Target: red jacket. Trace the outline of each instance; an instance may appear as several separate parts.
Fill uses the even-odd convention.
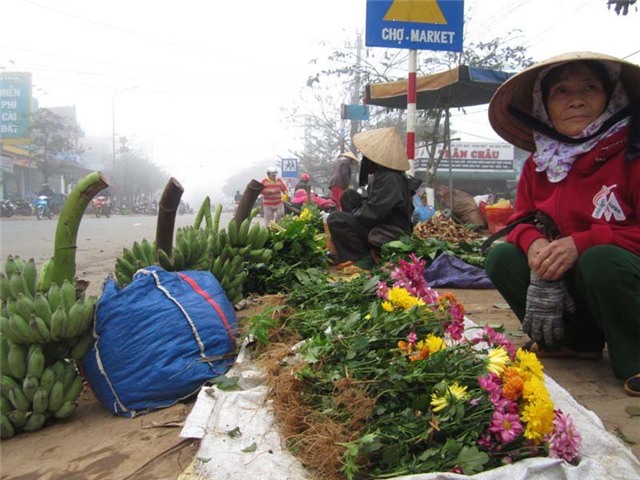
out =
[[[626,128],[597,144],[593,150],[577,158],[565,179],[555,184],[548,181],[545,172],[537,172],[531,155],[526,161],[518,185],[515,210],[508,223],[536,211],[543,211],[555,221],[563,237],[571,234],[580,255],[591,246],[606,244],[616,245],[640,256],[640,157],[631,162],[623,160],[628,141],[628,129]],[[520,224],[508,235],[507,240],[517,246],[526,253],[532,242],[543,236],[530,224]]]

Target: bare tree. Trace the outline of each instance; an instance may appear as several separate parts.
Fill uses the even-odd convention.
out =
[[[304,150],[296,153],[307,171],[324,184],[328,183],[332,163],[339,152],[341,136],[345,134],[344,122],[340,119],[340,104],[353,102],[353,86],[356,81],[361,84],[387,82],[405,79],[409,52],[401,49],[359,49],[356,44],[346,43],[343,47],[332,51],[328,57],[325,68],[308,78],[307,86],[312,92],[311,96],[304,97],[310,107],[293,109],[289,121],[299,125],[305,125]],[[420,56],[417,75],[425,75],[463,64],[479,68],[513,71],[532,65],[533,61],[522,46],[509,47],[519,32],[514,31],[488,42],[472,44],[461,53],[433,52]],[[416,144],[427,146],[428,157],[425,184],[432,185],[444,151],[436,146],[443,144],[445,108],[418,111],[416,122]],[[370,111],[369,127],[373,128],[395,126],[404,134],[407,122],[402,119],[405,112],[371,106]],[[357,99],[362,104],[363,90]]]

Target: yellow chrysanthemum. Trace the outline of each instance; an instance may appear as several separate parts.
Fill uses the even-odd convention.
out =
[[[432,411],[435,413],[439,412],[445,408],[448,404],[448,401],[447,396],[438,396],[434,394],[433,393],[431,397],[431,401]]]
[[[428,334],[425,341],[427,347],[430,353],[432,354],[446,348],[446,345],[444,339],[440,337],[433,334]]]
[[[455,382],[449,387],[452,397],[456,399],[456,400],[460,400],[466,398],[467,394],[467,386],[463,386],[459,385],[457,381],[453,381]]]
[[[486,366],[488,371],[497,375],[502,375],[506,365],[509,360],[508,352],[506,350],[503,346],[499,346],[490,350],[488,353],[486,360]]]
[[[393,305],[399,307],[403,309],[408,309],[417,305],[424,305],[424,301],[420,298],[411,295],[406,289],[398,287],[393,287],[388,291],[387,298]]]
[[[526,400],[543,399],[550,402],[550,396],[545,384],[544,384],[543,380],[533,376],[530,376],[530,378],[526,379],[523,386],[523,398]]]
[[[516,355],[516,366],[525,380],[531,376],[533,376],[541,380],[543,377],[543,367],[535,354],[518,348]]]
[[[381,305],[382,309],[388,312],[390,312],[394,310],[392,303],[388,301],[384,301]]]
[[[312,219],[313,216],[311,210],[305,207],[299,215],[299,219],[303,221],[307,222]]]
[[[461,400],[467,397],[467,386],[462,386],[455,380],[451,385],[449,385],[445,394],[441,396],[436,395],[435,393],[431,395],[431,404],[433,412],[437,413],[442,410],[448,405],[451,400]]]
[[[545,436],[551,433],[553,429],[554,411],[554,407],[552,403],[543,399],[535,399],[535,401],[529,402],[524,408],[521,417],[526,426],[524,434],[525,438],[537,442],[541,442]]]

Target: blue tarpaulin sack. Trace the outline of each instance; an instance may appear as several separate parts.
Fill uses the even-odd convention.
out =
[[[156,266],[137,271],[130,285],[120,289],[112,278],[107,279],[97,307],[94,335],[96,339],[95,345],[82,359],[82,370],[94,393],[104,407],[116,414],[131,417],[169,406],[197,392],[205,382],[228,371],[235,360],[237,319],[232,305],[216,278],[209,271],[168,272]]]
[[[456,257],[451,255],[442,253],[426,268],[424,276],[430,287],[442,287],[480,289],[493,289],[495,287],[487,275],[484,269],[471,265]]]

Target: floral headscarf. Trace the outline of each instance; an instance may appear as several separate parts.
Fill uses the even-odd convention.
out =
[[[533,158],[536,165],[536,171],[541,172],[546,171],[547,179],[552,183],[558,183],[566,177],[577,157],[593,148],[598,142],[625,127],[629,122],[630,118],[626,117],[612,126],[600,135],[590,140],[580,144],[569,144],[551,138],[537,131],[533,132],[536,148]],[[608,118],[629,104],[629,100],[619,80],[620,65],[610,62],[603,62],[608,70],[610,78],[615,82],[615,87],[605,111],[579,134],[577,138],[587,137],[597,131]],[[556,68],[557,64],[548,67],[542,71],[535,82],[533,94],[533,106],[532,113],[534,117],[551,126],[542,97],[541,81],[551,69]]]

